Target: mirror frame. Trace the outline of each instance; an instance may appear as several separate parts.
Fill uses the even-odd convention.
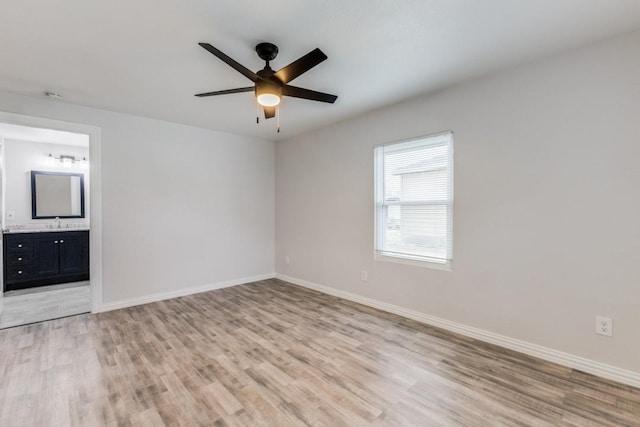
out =
[[[31,170],[31,188],[32,210],[32,219],[43,219],[66,218],[85,218],[85,209],[84,174],[82,173],[52,172],[42,171],[37,171]],[[62,215],[46,216],[37,216],[36,193],[36,176],[39,175],[71,176],[80,177],[80,215],[70,215],[66,216]]]

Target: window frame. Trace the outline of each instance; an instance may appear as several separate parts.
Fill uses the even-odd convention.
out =
[[[453,255],[453,222],[454,188],[454,138],[453,132],[448,131],[374,146],[374,259],[378,260],[448,271],[452,271],[451,267]],[[396,145],[405,145],[404,149],[408,150],[421,148],[440,144],[447,144],[449,153],[447,166],[449,189],[445,203],[437,203],[437,205],[445,205],[447,209],[447,259],[434,258],[417,255],[405,254],[383,251],[383,241],[385,234],[385,220],[384,210],[386,206],[397,205],[415,205],[415,201],[404,204],[402,202],[384,203],[384,148]]]

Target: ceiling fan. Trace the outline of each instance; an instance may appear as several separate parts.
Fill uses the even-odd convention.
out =
[[[280,103],[282,96],[287,96],[329,103],[334,103],[338,96],[289,85],[288,83],[328,58],[321,50],[317,48],[277,71],[271,69],[269,62],[276,58],[278,51],[277,46],[271,43],[260,43],[256,45],[255,49],[259,57],[266,62],[265,67],[255,73],[242,65],[208,43],[199,43],[199,45],[236,70],[253,82],[254,86],[196,94],[195,96],[204,97],[254,91],[257,101],[263,108],[265,118],[268,119],[276,116],[276,108]]]

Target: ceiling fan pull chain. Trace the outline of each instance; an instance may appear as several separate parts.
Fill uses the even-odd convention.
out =
[[[256,123],[259,124],[260,105],[256,100]]]
[[[278,105],[276,108],[277,130],[277,133],[280,133],[280,110]]]

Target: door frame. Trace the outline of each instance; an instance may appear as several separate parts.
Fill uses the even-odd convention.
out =
[[[28,115],[11,113],[0,111],[0,122],[10,124],[70,132],[88,135],[89,139],[90,213],[90,278],[91,312],[98,313],[102,307],[103,301],[102,262],[102,195],[101,158],[101,146],[100,127]]]

